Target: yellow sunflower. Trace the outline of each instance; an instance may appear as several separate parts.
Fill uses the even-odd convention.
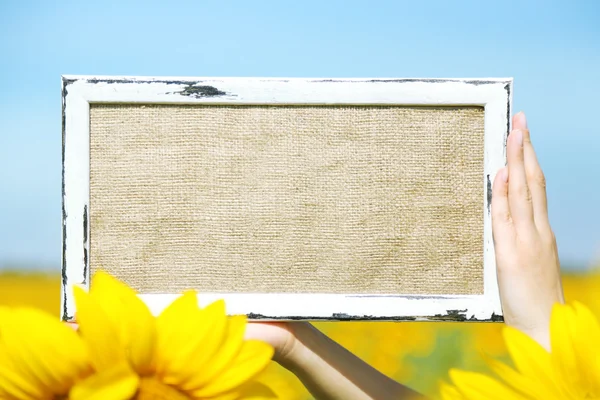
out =
[[[88,348],[74,330],[59,321],[54,317],[39,310],[26,308],[8,309],[0,309],[0,400],[48,400],[61,399],[86,400],[122,398],[123,393],[132,383],[131,377],[114,368],[101,373],[94,373]],[[85,395],[92,392],[93,396]]]
[[[264,342],[253,340],[243,340],[247,320],[245,316],[226,316],[224,301],[218,301],[204,308],[199,308],[195,293],[187,292],[176,300],[155,318],[132,289],[105,273],[100,272],[95,274],[89,294],[76,287],[75,296],[77,311],[76,316],[81,336],[87,347],[96,376],[100,381],[97,386],[110,382],[113,375],[122,382],[123,396],[110,399],[171,399],[226,400],[249,399],[256,400],[273,398],[273,392],[253,379],[269,364],[273,354],[273,348]],[[71,394],[77,396],[94,395],[87,385],[74,388]]]
[[[551,352],[547,351],[530,337],[512,327],[505,328],[503,334],[510,355],[516,368],[491,359],[487,361],[500,380],[478,373],[454,370],[450,370],[450,377],[455,386],[443,384],[441,390],[442,400],[479,400],[483,399],[498,400],[541,400],[600,399],[600,325],[589,309],[576,302],[571,305],[555,305],[552,313],[550,330],[551,338]]]

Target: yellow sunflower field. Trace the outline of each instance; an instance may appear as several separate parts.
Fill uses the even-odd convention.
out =
[[[334,339],[384,373],[405,384],[433,398],[439,398],[440,383],[450,382],[449,371],[457,369],[472,372],[489,372],[489,364],[485,360],[490,358],[511,363],[502,333],[503,324],[495,323],[407,322],[321,322],[314,324]],[[50,313],[58,317],[60,290],[60,276],[56,275],[22,272],[0,272],[0,306],[30,306]],[[566,274],[563,281],[567,302],[577,301],[588,307],[596,316],[600,318],[600,298],[597,294],[600,287],[600,271],[596,270],[586,274]],[[280,399],[303,400],[312,398],[295,377],[272,362],[256,381],[266,384]]]

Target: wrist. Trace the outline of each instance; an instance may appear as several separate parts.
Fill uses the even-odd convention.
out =
[[[289,334],[284,343],[276,349],[273,359],[275,361],[290,371],[295,372],[302,369],[310,355],[310,351],[308,346],[315,343],[316,337],[321,333],[308,322],[294,322],[288,324],[286,328]]]
[[[281,346],[277,352],[274,360],[297,376],[315,398],[332,400],[347,399],[360,399],[423,398],[415,392],[384,375],[338,344],[309,323],[294,323],[289,325],[288,330],[290,334],[285,346]]]

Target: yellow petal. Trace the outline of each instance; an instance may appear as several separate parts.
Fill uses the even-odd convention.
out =
[[[76,319],[79,325],[79,331],[82,337],[87,344],[90,352],[92,363],[97,371],[108,369],[126,359],[121,340],[120,329],[118,325],[107,315],[102,306],[93,298],[81,288],[75,286],[74,291],[76,306]]]
[[[276,399],[277,397],[275,393],[267,386],[258,382],[252,381],[233,391],[210,398],[210,400],[263,400]],[[203,400],[207,398],[194,398],[198,400]]]
[[[228,368],[209,382],[203,387],[193,392],[194,397],[212,397],[232,390],[239,386],[249,381],[261,372],[269,363],[275,350],[269,345],[263,342],[254,340],[244,341],[242,348],[236,357],[230,364]]]
[[[578,397],[591,398],[600,396],[600,352],[596,344],[600,342],[600,328],[596,319],[590,311],[579,303],[575,303],[571,306],[565,305],[556,305],[553,309],[551,325],[552,360],[555,368],[561,378],[563,389]]]
[[[227,320],[224,302],[220,300],[215,302],[191,315],[182,316],[178,326],[179,331],[173,335],[173,340],[168,348],[161,347],[161,358],[166,360],[165,365],[157,365],[164,377],[164,382],[171,385],[179,385],[200,372],[206,363],[218,349],[224,339]]]
[[[121,340],[123,344],[126,356],[133,367],[139,374],[145,374],[149,372],[152,366],[156,341],[156,331],[155,320],[149,309],[131,288],[104,272],[98,272],[93,277],[90,294],[103,309],[108,317],[120,328]]]
[[[454,370],[449,370],[450,377],[458,390],[466,400],[508,400],[528,400],[526,397],[509,388],[505,385],[492,378],[482,374],[478,373]]]
[[[199,388],[226,368],[235,358],[242,347],[247,321],[247,316],[239,316],[230,317],[227,323],[227,332],[221,345],[209,363],[205,364],[203,368],[198,369],[196,374],[192,376],[189,380],[181,384],[181,388],[185,391],[192,391]]]
[[[180,371],[174,371],[173,363],[180,357],[189,357],[190,353],[199,345],[207,328],[207,323],[202,318],[202,313],[198,305],[196,296],[194,292],[186,292],[167,307],[157,319],[157,337],[156,370],[158,375],[168,384],[179,384],[187,377],[181,377]]]
[[[192,291],[188,291],[167,306],[159,316],[156,321],[157,331],[157,352],[159,356],[168,352],[169,347],[182,332],[180,325],[186,325],[192,316],[196,316],[196,314],[199,310],[196,294]]]
[[[563,398],[557,393],[556,389],[542,385],[540,381],[527,377],[505,364],[486,356],[484,356],[485,361],[491,369],[502,381],[513,389],[531,398],[542,398],[546,400],[551,400],[555,399],[560,400]]]
[[[440,385],[440,396],[442,400],[464,400],[464,397],[462,395],[455,387],[444,382],[443,381]]]
[[[79,383],[71,390],[69,400],[128,400],[132,398],[137,390],[139,382],[139,377],[131,368],[128,363],[124,361],[114,366],[106,369],[89,377]]]
[[[568,390],[570,386],[580,386],[580,376],[574,375],[577,370],[577,363],[576,350],[574,344],[574,339],[577,335],[577,323],[575,314],[569,305],[557,304],[553,307],[551,321],[551,356],[554,367],[563,380],[563,389]]]
[[[0,395],[4,398],[18,400],[34,400],[43,398],[44,394],[43,388],[25,377],[8,368],[3,365],[0,365]]]
[[[503,335],[510,355],[517,369],[522,375],[537,380],[540,384],[545,385],[551,388],[556,387],[551,361],[551,355],[541,345],[524,333],[512,327],[506,327],[503,331]]]
[[[226,338],[228,319],[225,308],[225,302],[222,300],[218,300],[209,305],[201,311],[202,328],[199,334],[203,337],[201,347],[196,347],[196,353],[193,357],[194,362],[193,364],[195,368],[204,368],[207,363],[212,360],[213,355],[217,352]]]
[[[14,311],[10,317],[5,316],[2,326],[2,352],[3,366],[11,368],[13,372],[37,387],[44,393],[66,394],[75,381],[91,371],[91,367],[87,349],[77,334],[70,328],[61,323],[53,317],[35,309],[19,309]],[[6,364],[9,359],[10,366]]]
[[[240,399],[247,400],[259,400],[276,399],[277,397],[275,393],[267,386],[259,382],[250,382],[240,388]]]
[[[92,278],[90,287],[89,294],[104,310],[108,318],[110,318],[114,324],[119,325],[123,304],[123,293],[125,290],[119,285],[117,281],[107,274],[101,271],[94,273]]]
[[[600,342],[600,325],[597,319],[590,310],[579,302],[573,302],[573,307],[577,316],[579,336],[575,338],[575,348],[578,359],[578,364],[580,372],[584,375],[584,384],[589,390],[588,395],[592,395],[595,397],[600,397],[600,350],[598,346]]]

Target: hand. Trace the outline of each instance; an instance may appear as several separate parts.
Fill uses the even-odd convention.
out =
[[[296,335],[298,331],[302,329],[306,330],[312,328],[310,324],[306,322],[249,322],[246,329],[246,339],[255,339],[267,342],[275,349],[274,360],[286,367],[288,362],[293,356],[294,351],[297,349],[297,340]]]
[[[307,322],[252,322],[247,325],[246,339],[256,339],[268,342],[275,348],[274,360],[295,374],[316,399],[324,400],[403,399],[425,399],[421,395],[382,374],[366,363],[323,334]]]
[[[545,178],[535,155],[524,113],[518,113],[513,118],[513,130],[509,136],[507,147],[508,166],[499,171],[494,182],[492,204],[492,222],[496,256],[498,281],[504,317],[507,324],[526,333],[549,350],[550,344],[549,329],[551,309],[554,303],[559,302],[564,303],[556,241],[549,222],[546,195]]]

